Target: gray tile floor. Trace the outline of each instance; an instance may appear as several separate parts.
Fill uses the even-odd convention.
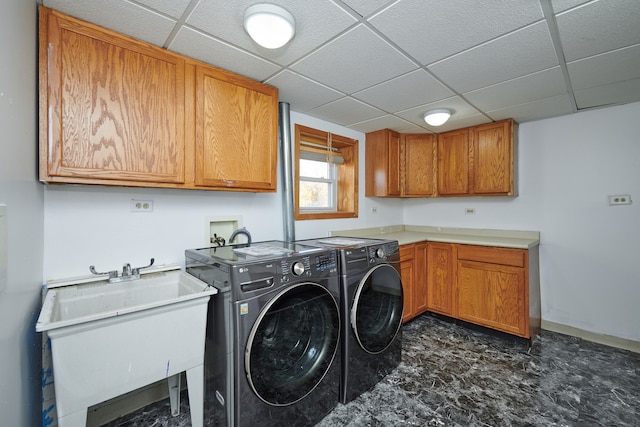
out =
[[[339,405],[319,423],[317,427],[352,426],[577,426],[640,426],[640,354],[612,348],[553,332],[541,331],[530,346],[529,341],[429,315],[423,315],[403,326],[403,360],[401,365],[370,391],[346,405]],[[108,424],[107,427],[138,426],[162,426],[175,427],[190,426],[189,411],[184,395],[181,414],[177,417],[170,417],[168,401],[155,404]]]

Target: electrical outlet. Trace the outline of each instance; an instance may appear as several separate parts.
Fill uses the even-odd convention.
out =
[[[377,207],[372,207],[371,209],[371,213],[373,214],[377,214]]]
[[[608,197],[609,201],[609,205],[613,206],[614,205],[630,205],[631,203],[631,199],[630,195],[609,195]]]
[[[475,212],[475,208],[465,208],[465,215],[475,215],[476,211]]]
[[[146,212],[148,213],[153,212],[153,201],[151,200],[141,200],[131,199],[130,208],[131,212]]]

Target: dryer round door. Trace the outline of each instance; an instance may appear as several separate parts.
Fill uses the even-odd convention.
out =
[[[335,358],[339,341],[339,308],[333,296],[326,288],[314,283],[302,283],[287,288],[278,294],[263,308],[251,330],[245,353],[245,369],[249,384],[258,397],[266,403],[277,406],[284,406],[297,402],[314,390],[327,373]]]
[[[351,326],[361,348],[367,352],[373,354],[380,353],[389,347],[396,336],[402,324],[403,298],[402,284],[400,276],[393,266],[386,264],[379,264],[368,271],[359,283],[351,309]]]

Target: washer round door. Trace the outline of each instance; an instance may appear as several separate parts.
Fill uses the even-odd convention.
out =
[[[351,326],[361,348],[367,352],[373,354],[381,353],[390,346],[397,334],[402,324],[403,301],[402,279],[394,267],[388,264],[378,264],[368,271],[359,283],[351,309]]]
[[[317,387],[331,367],[337,352],[339,340],[339,308],[333,296],[326,288],[314,283],[301,283],[285,289],[276,296],[264,307],[253,326],[250,333],[245,354],[245,366],[247,378],[252,389],[261,400],[271,405],[282,406],[292,404],[302,399]]]

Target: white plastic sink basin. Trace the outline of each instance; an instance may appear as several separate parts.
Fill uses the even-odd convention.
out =
[[[143,275],[139,280],[111,283],[103,281],[65,286],[48,290],[35,330],[39,332],[126,314],[198,298],[216,293],[215,288],[208,287],[205,283],[188,274],[178,270]]]
[[[192,426],[203,426],[204,344],[209,297],[218,291],[203,282],[175,268],[143,275],[140,279],[111,284],[99,278],[87,280],[83,283],[67,282],[65,286],[48,288],[36,327],[36,331],[48,333],[51,344],[58,427],[85,426],[88,407],[163,379],[169,380],[172,412],[178,411],[179,374],[186,371]]]

